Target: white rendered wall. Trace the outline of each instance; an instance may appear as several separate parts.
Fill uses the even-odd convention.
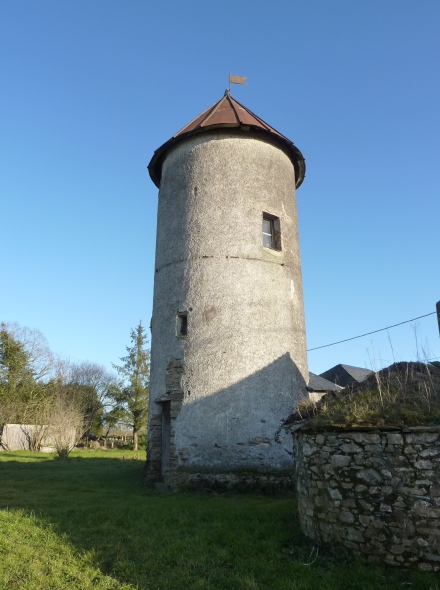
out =
[[[291,440],[279,427],[292,410],[298,398],[305,394],[305,386],[308,379],[294,171],[291,161],[279,148],[258,139],[219,131],[192,136],[171,150],[164,161],[159,198],[154,298],[152,328],[150,415],[157,414],[155,399],[166,393],[165,374],[170,359],[182,359],[184,366],[182,385],[184,396],[181,410],[175,421],[175,442],[179,465],[191,468],[219,469],[240,468],[286,469],[292,465]],[[281,224],[282,252],[276,252],[262,247],[262,212],[278,216]],[[188,311],[188,336],[176,336],[176,314]]]

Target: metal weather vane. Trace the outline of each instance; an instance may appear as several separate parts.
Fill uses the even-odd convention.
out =
[[[247,85],[247,81],[246,83],[247,77],[245,76],[241,76],[230,74],[229,75],[229,85],[228,89],[230,93],[230,88],[232,82],[234,84]]]

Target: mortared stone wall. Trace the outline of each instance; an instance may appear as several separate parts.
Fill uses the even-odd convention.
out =
[[[304,534],[319,544],[342,544],[369,563],[383,563],[404,567],[415,566],[424,571],[440,571],[440,426],[388,430],[380,429],[309,431],[297,430],[294,435],[296,482],[300,525]]]

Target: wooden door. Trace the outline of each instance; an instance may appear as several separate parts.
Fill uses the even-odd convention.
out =
[[[170,402],[162,402],[162,441],[161,464],[161,480],[163,481],[164,476],[169,469],[170,447],[170,431],[171,425],[170,406]]]

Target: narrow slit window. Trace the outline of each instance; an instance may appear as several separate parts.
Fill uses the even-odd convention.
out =
[[[263,212],[262,229],[262,233],[263,247],[264,247],[280,251],[281,249],[281,239],[280,222],[279,218],[273,215]]]
[[[180,336],[187,336],[188,328],[188,322],[187,313],[181,313],[177,315],[177,335]]]

